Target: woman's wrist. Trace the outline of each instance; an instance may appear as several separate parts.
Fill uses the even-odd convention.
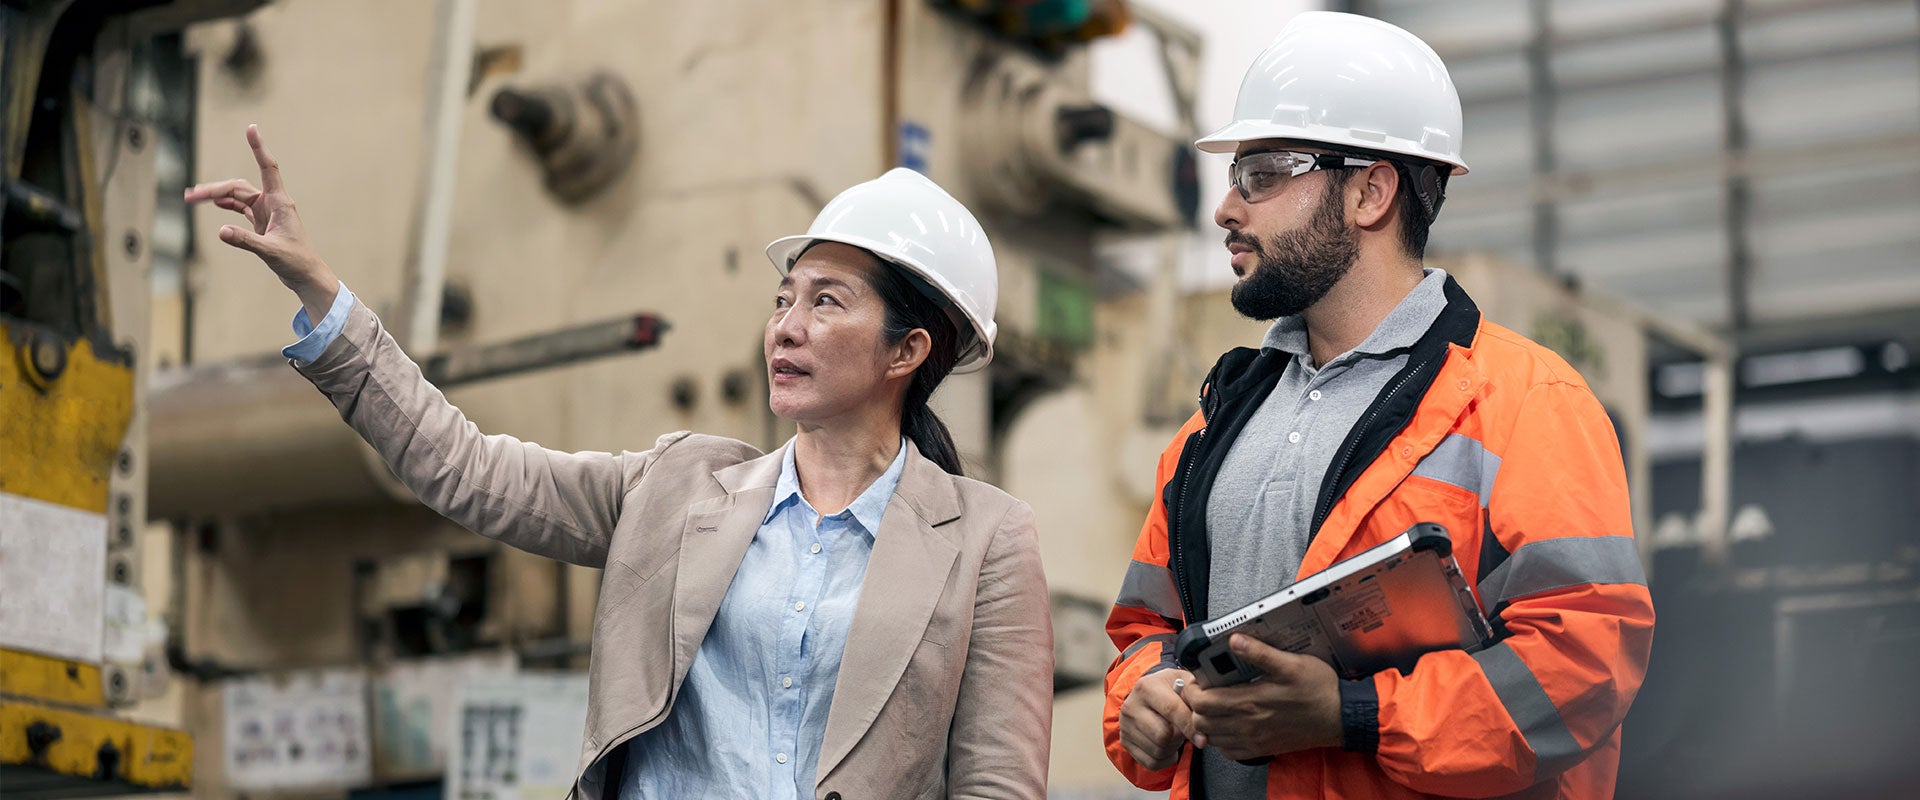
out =
[[[308,312],[309,319],[317,325],[331,307],[338,294],[341,282],[331,270],[322,265],[319,269],[313,271],[296,285],[290,286]]]

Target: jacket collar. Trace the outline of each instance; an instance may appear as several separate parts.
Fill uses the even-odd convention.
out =
[[[1439,278],[1439,292],[1445,304],[1420,335],[1410,338],[1395,336],[1383,337],[1378,329],[1363,346],[1370,352],[1384,346],[1390,338],[1398,346],[1381,349],[1376,355],[1417,350],[1424,343],[1431,348],[1445,348],[1448,343],[1471,349],[1476,339],[1480,316],[1478,307],[1453,277],[1435,268],[1416,290],[1416,295],[1427,287],[1429,281]],[[1260,349],[1243,347],[1230,350],[1219,359],[1202,386],[1203,408],[1206,396],[1218,394],[1216,403],[1228,400],[1242,392],[1260,387],[1257,377],[1267,369],[1284,369],[1294,352],[1289,349],[1263,345]],[[1414,298],[1410,295],[1393,313],[1399,314]],[[1275,334],[1270,330],[1267,342],[1272,343],[1276,335],[1284,339],[1287,334]],[[1300,344],[1304,348],[1305,329],[1299,330]]]
[[[936,527],[960,517],[960,500],[951,476],[923,455],[917,446],[909,439],[899,483],[894,492],[895,496],[904,501],[915,516],[930,527]],[[779,486],[785,449],[783,448],[758,458],[718,470],[711,473],[730,497],[755,490],[765,490],[771,493]],[[881,528],[889,527],[884,520]]]

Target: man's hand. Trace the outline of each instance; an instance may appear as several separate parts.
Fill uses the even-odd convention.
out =
[[[285,285],[299,296],[316,324],[326,313],[337,291],[338,280],[311,245],[282,179],[279,164],[267,151],[257,126],[249,125],[246,135],[261,175],[261,188],[257,188],[243,178],[200,184],[186,190],[183,198],[189,203],[212,202],[215,206],[244,216],[248,226],[226,225],[219,230],[219,237],[225,243],[257,255]]]
[[[1236,656],[1264,672],[1264,677],[1248,683],[1211,689],[1189,684],[1181,694],[1191,712],[1193,743],[1198,747],[1215,747],[1224,756],[1243,761],[1317,747],[1339,747],[1342,734],[1338,678],[1331,667],[1316,658],[1282,651],[1243,634],[1233,634],[1229,644]]]
[[[1139,679],[1120,708],[1119,727],[1121,742],[1131,756],[1146,769],[1158,771],[1177,764],[1191,727],[1190,710],[1173,684],[1177,679],[1190,688],[1194,678],[1187,670],[1169,669],[1152,673]]]

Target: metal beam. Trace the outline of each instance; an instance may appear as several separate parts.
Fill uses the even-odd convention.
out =
[[[394,331],[411,351],[424,354],[437,349],[449,241],[463,109],[473,61],[476,0],[439,0],[429,72],[423,154],[421,161],[402,292],[401,312]]]
[[[1753,264],[1749,232],[1752,205],[1750,177],[1729,171],[1724,177],[1725,229],[1728,256],[1726,266],[1730,327],[1735,333],[1749,326],[1751,314],[1751,284]],[[1723,152],[1737,158],[1747,153],[1749,139],[1744,102],[1746,72],[1739,32],[1744,10],[1744,0],[1724,0],[1716,25],[1719,41],[1723,124]]]
[[[1547,42],[1552,48],[1561,49],[1705,27],[1713,24],[1720,13],[1716,10],[1683,9],[1656,14],[1651,14],[1613,24],[1573,32],[1561,31]],[[1774,2],[1750,9],[1745,14],[1746,19],[1756,21],[1819,12],[1856,8],[1900,5],[1908,0],[1795,0],[1788,2]],[[1524,53],[1531,45],[1531,39],[1519,42],[1501,41],[1451,44],[1443,40],[1429,42],[1446,63],[1454,67],[1473,60],[1503,57]]]
[[[1885,53],[1909,52],[1920,44],[1920,36],[1894,31],[1830,46],[1764,56],[1745,56],[1743,63],[1750,67],[1776,67],[1833,58]],[[1605,76],[1560,81],[1556,87],[1563,93],[1586,92],[1717,76],[1721,68],[1717,61],[1697,66],[1675,69],[1640,68]],[[1528,89],[1500,89],[1487,91],[1462,93],[1463,107],[1482,106],[1516,101],[1528,97]],[[1750,19],[1751,11],[1742,15]]]
[[[1532,41],[1527,50],[1531,130],[1533,151],[1533,170],[1536,180],[1548,178],[1557,173],[1554,118],[1558,107],[1552,70],[1551,48],[1552,32],[1549,0],[1531,0],[1529,7]],[[1533,248],[1535,267],[1548,274],[1557,274],[1558,226],[1559,220],[1557,204],[1550,198],[1536,196],[1533,208]]]
[[[1449,196],[1448,209],[1454,219],[1464,214],[1493,212],[1544,201],[1558,203],[1598,196],[1617,196],[1669,190],[1676,186],[1709,184],[1730,175],[1753,179],[1795,176],[1881,164],[1891,166],[1920,163],[1920,131],[1849,142],[1831,142],[1820,148],[1783,148],[1751,149],[1743,153],[1722,153],[1717,157],[1686,156],[1597,170],[1562,170],[1554,174],[1490,184],[1464,184],[1459,193]]]

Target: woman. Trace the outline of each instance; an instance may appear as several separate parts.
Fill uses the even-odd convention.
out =
[[[594,632],[588,723],[574,793],[582,798],[809,797],[822,798],[1043,797],[1049,739],[1052,655],[1048,601],[1029,507],[1001,491],[961,476],[957,451],[926,399],[950,370],[979,368],[991,359],[997,279],[990,247],[972,214],[925,177],[900,169],[844,192],[824,209],[806,234],[775,240],[767,252],[782,275],[763,336],[773,412],[798,424],[788,445],[766,456],[743,442],[684,432],[665,435],[644,453],[563,453],[479,431],[437,391],[313,250],[258,130],[247,136],[261,171],[260,189],[240,179],[196,186],[185,197],[242,214],[252,225],[222,227],[221,240],[258,255],[303,303],[289,357],[424,503],[471,530],[532,552],[604,570]]]

